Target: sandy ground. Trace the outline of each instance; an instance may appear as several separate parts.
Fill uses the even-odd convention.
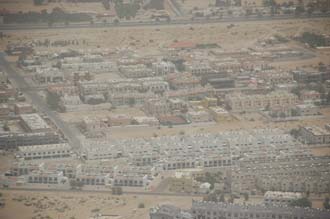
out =
[[[314,125],[322,127],[325,125],[330,123],[330,108],[328,109],[322,109],[322,112],[325,118],[310,119],[294,121],[286,122],[271,123],[264,120],[257,120],[251,121],[249,116],[247,114],[239,120],[228,122],[224,122],[215,124],[203,123],[197,123],[185,125],[174,126],[171,128],[164,126],[160,128],[156,127],[118,127],[110,128],[109,131],[111,137],[121,139],[128,138],[151,137],[155,135],[160,136],[172,135],[176,135],[183,131],[187,135],[191,134],[206,133],[215,133],[223,131],[239,130],[244,129],[269,128],[280,128],[286,131],[289,131],[294,128],[298,128],[300,126],[309,126]],[[255,119],[255,114],[251,116]]]
[[[0,190],[3,195],[6,204],[4,208],[0,210],[0,219],[30,219],[38,215],[45,216],[49,215],[51,218],[72,219],[73,217],[77,219],[88,219],[98,208],[100,213],[105,214],[117,215],[122,216],[122,219],[144,219],[149,218],[149,209],[159,204],[170,203],[183,208],[189,208],[191,205],[192,197],[162,196],[135,196],[131,195],[115,196],[109,194],[99,193],[87,193],[65,192],[47,192],[13,191]],[[146,206],[143,208],[138,208],[139,203],[143,203]]]
[[[192,197],[168,196],[152,196],[148,195],[142,196],[127,195],[115,196],[103,193],[78,192],[50,192],[28,191],[0,190],[5,201],[5,207],[0,209],[0,218],[5,219],[9,219],[13,218],[18,219],[24,219],[39,218],[49,216],[50,218],[73,219],[73,218],[86,219],[96,214],[96,212],[109,215],[118,216],[122,219],[145,219],[149,218],[149,209],[158,205],[165,204],[172,204],[181,208],[188,209],[191,207]],[[325,197],[311,197],[312,203],[314,208],[322,208],[322,203]],[[255,197],[250,197],[247,203],[254,204],[262,203],[263,198],[257,196]],[[235,203],[243,203],[244,199],[235,199]],[[140,203],[144,204],[145,208],[137,208]],[[193,199],[198,200],[198,198]]]
[[[318,156],[330,156],[330,146],[326,147],[322,147],[312,148],[311,150],[313,154],[313,155]]]
[[[14,42],[50,39],[52,41],[66,39],[86,40],[87,45],[71,46],[71,48],[96,48],[98,47],[112,49],[120,47],[128,47],[135,49],[143,54],[152,54],[162,48],[166,48],[176,40],[181,41],[191,41],[197,43],[218,43],[223,49],[228,51],[237,50],[244,48],[254,47],[255,43],[261,39],[266,39],[275,34],[279,33],[284,36],[294,36],[305,31],[321,32],[325,34],[330,34],[330,19],[321,19],[309,20],[304,20],[263,21],[257,22],[244,22],[238,23],[231,29],[227,28],[228,23],[193,25],[165,26],[155,27],[123,27],[107,29],[108,28],[86,29],[65,29],[35,30],[5,31],[11,36],[0,41],[3,48],[8,42]],[[56,51],[63,50],[63,47],[49,48],[41,47],[36,50],[52,50]]]

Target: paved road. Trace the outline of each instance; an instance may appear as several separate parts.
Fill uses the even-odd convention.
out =
[[[76,150],[80,150],[80,142],[74,130],[68,126],[65,122],[63,122],[57,113],[51,110],[43,99],[38,93],[38,89],[34,89],[25,81],[24,77],[14,70],[10,65],[5,59],[5,54],[2,52],[0,52],[0,64],[3,68],[3,70],[7,72],[9,78],[12,82],[20,91],[24,93],[25,97],[30,100],[33,106],[38,109],[38,111],[43,113],[49,117],[56,125],[60,129],[71,146]]]
[[[93,193],[97,194],[100,193],[104,194],[108,193],[111,194],[111,191],[107,191],[87,190],[68,190],[62,189],[58,190],[52,189],[36,189],[18,188],[8,188],[4,189],[0,189],[1,192],[1,190],[20,191],[27,191],[50,192],[57,192],[76,193]],[[197,194],[177,193],[170,193],[150,192],[143,192],[123,191],[123,194],[126,195],[133,195],[152,196],[163,196],[182,197],[204,197],[204,195],[202,194]]]
[[[117,27],[129,27],[148,26],[171,25],[182,25],[197,24],[220,23],[225,23],[250,22],[255,22],[277,20],[282,20],[305,19],[330,18],[330,14],[315,14],[317,15],[306,16],[308,15],[296,16],[292,15],[268,16],[258,17],[254,16],[248,17],[236,17],[211,19],[197,19],[193,20],[187,19],[176,19],[169,22],[165,21],[155,22],[157,21],[122,21],[118,24],[110,23],[101,23],[103,22],[94,23],[93,25],[88,22],[74,23],[67,25],[61,23],[53,24],[50,28],[46,23],[36,24],[4,24],[0,25],[0,31],[9,31],[13,30],[15,31],[19,30],[48,29],[60,29],[83,28],[101,28],[108,27],[106,28]]]

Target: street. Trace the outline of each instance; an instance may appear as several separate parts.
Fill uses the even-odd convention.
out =
[[[80,147],[80,142],[76,135],[75,130],[72,130],[66,123],[62,121],[58,114],[50,109],[46,103],[38,93],[38,90],[34,89],[25,81],[24,77],[15,71],[5,59],[5,53],[1,51],[0,56],[0,66],[2,66],[3,70],[6,71],[11,82],[24,94],[26,98],[30,100],[32,105],[40,112],[44,114],[50,118],[61,131],[74,150],[79,151]]]

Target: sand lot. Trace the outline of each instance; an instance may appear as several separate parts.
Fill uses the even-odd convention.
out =
[[[191,206],[192,197],[188,197],[164,196],[160,197],[154,196],[135,196],[131,195],[113,196],[109,194],[99,193],[88,193],[66,192],[50,192],[16,191],[0,190],[3,195],[6,204],[4,208],[0,209],[0,219],[30,219],[39,215],[44,217],[48,215],[51,218],[70,219],[74,218],[79,219],[87,219],[94,214],[99,208],[99,212],[105,214],[118,215],[123,217],[123,219],[144,219],[149,218],[149,209],[157,205],[158,204],[171,203],[179,207],[188,208]],[[145,208],[138,208],[139,203],[144,203]]]
[[[86,45],[74,45],[66,48],[78,49],[78,47],[83,49],[94,48],[102,48],[111,49],[127,47],[134,49],[143,54],[154,54],[162,48],[166,48],[176,40],[181,41],[191,41],[197,43],[217,43],[226,51],[238,50],[245,48],[253,47],[258,40],[267,39],[275,34],[280,34],[284,36],[294,36],[305,31],[321,32],[325,34],[330,33],[330,19],[314,19],[312,20],[302,19],[300,20],[266,21],[254,22],[241,22],[229,29],[227,27],[228,23],[193,25],[185,25],[150,27],[129,27],[81,29],[59,29],[33,30],[7,31],[5,32],[11,36],[0,41],[0,45],[4,46],[9,42],[18,42],[22,41],[26,42],[36,40],[43,40],[48,39],[52,41],[59,40],[71,40],[75,39],[79,41],[86,40]],[[52,48],[44,47],[38,47],[37,50],[58,51],[63,50],[63,47],[56,47]]]
[[[326,118],[318,118],[285,122],[270,123],[270,122],[260,120],[256,120],[252,121],[248,119],[236,120],[229,122],[223,122],[214,124],[206,123],[196,123],[185,125],[173,126],[172,128],[165,126],[160,127],[162,128],[154,127],[114,127],[109,129],[110,136],[113,138],[123,139],[124,138],[130,138],[151,137],[155,135],[160,136],[172,135],[176,135],[182,133],[182,131],[187,135],[191,134],[206,133],[215,133],[223,131],[239,130],[243,129],[250,130],[248,129],[265,128],[279,128],[284,130],[289,131],[294,128],[298,128],[300,126],[309,126],[314,125],[322,127],[325,125],[330,123],[330,109],[324,109],[321,111]],[[246,114],[245,118],[249,118]]]
[[[189,209],[191,207],[192,197],[168,196],[153,196],[149,195],[139,196],[130,195],[114,196],[110,194],[102,193],[80,192],[50,192],[28,191],[0,190],[5,201],[5,207],[0,209],[0,219],[22,219],[41,218],[80,219],[87,219],[96,214],[97,212],[108,215],[121,216],[120,219],[145,219],[149,218],[149,209],[160,204],[172,204],[185,209]],[[313,207],[322,208],[322,201],[325,197],[322,196],[318,197],[312,197]],[[262,197],[257,196],[249,198],[249,203],[258,203],[262,202]],[[137,208],[140,203],[144,204],[145,208]],[[238,203],[243,202],[242,198],[234,201]],[[198,198],[193,199],[198,200]]]

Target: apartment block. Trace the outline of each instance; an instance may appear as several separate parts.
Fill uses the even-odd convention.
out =
[[[44,132],[51,131],[51,128],[46,122],[40,115],[36,113],[31,113],[33,114],[21,114],[20,117],[20,121],[22,126],[26,131],[31,132]]]
[[[25,160],[44,159],[53,159],[70,157],[72,153],[71,151],[71,147],[66,143],[61,143],[63,144],[55,144],[41,145],[21,146],[18,147],[18,156],[25,159]]]
[[[327,130],[323,128],[316,126],[310,126],[308,127],[301,127],[299,131],[301,136],[301,139],[307,144],[330,144],[330,132]]]

